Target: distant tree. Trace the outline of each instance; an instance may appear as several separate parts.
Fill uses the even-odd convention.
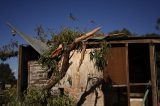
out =
[[[159,30],[160,30],[160,16],[157,20],[156,25],[156,29]]]
[[[3,61],[7,60],[8,58],[17,56],[18,55],[18,51],[16,50],[18,47],[18,43],[16,41],[12,41],[7,44],[0,47],[0,60]]]
[[[7,64],[1,63],[0,66],[0,82],[12,84],[12,85],[16,83],[16,79],[14,75],[14,71],[13,73],[9,66],[9,64]]]
[[[109,33],[109,35],[113,35],[114,37],[114,35],[119,36],[135,36],[135,34],[131,33],[128,29],[124,28],[121,30],[116,30]]]
[[[160,34],[152,33],[148,34],[146,34],[142,36],[149,37],[160,37]]]
[[[95,21],[92,19],[90,19],[90,23],[95,24]]]
[[[40,25],[35,28],[36,36],[37,39],[42,41],[43,42],[47,42],[47,36],[48,38],[47,33],[45,30],[42,25]]]
[[[72,21],[77,21],[78,19],[71,13],[69,13],[69,19]]]

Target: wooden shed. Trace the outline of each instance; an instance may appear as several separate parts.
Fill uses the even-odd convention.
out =
[[[105,99],[104,99],[106,106],[136,106],[140,106],[135,103],[138,101],[143,103],[143,101],[146,106],[157,106],[158,104],[158,89],[160,73],[160,63],[159,65],[160,59],[160,37],[130,37],[126,38],[105,38],[105,39],[111,46],[110,52],[110,56],[108,58],[108,63],[104,71],[104,78],[106,83],[104,85],[104,91]],[[96,44],[100,42],[99,40],[93,39],[87,44],[92,44],[92,45]]]
[[[109,56],[107,56],[107,60],[108,60],[106,68],[103,71],[103,75],[104,81],[103,86],[104,102],[105,106],[140,106],[145,103],[145,106],[158,106],[158,101],[159,99],[158,94],[158,90],[160,73],[160,37],[127,37],[113,38],[105,37],[107,38],[99,39],[90,39],[84,44],[86,44],[88,48],[93,48],[97,45],[104,42],[105,41],[111,45]],[[26,61],[37,59],[39,55],[34,49],[29,46],[25,47],[20,45],[19,50],[19,64],[18,87],[18,91],[20,92],[28,86],[23,83],[27,80],[27,77],[24,77],[24,74],[28,72],[26,66],[27,65]]]

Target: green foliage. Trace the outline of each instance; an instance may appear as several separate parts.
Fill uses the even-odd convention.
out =
[[[0,58],[2,61],[6,61],[8,58],[15,57],[18,55],[18,51],[9,51],[7,52],[0,52]]]
[[[62,95],[64,96],[58,96],[53,98],[55,99],[48,99],[48,103],[47,106],[74,106],[75,104],[74,98],[70,97],[67,95]]]
[[[33,87],[29,89],[25,92],[24,97],[24,99],[20,101],[18,98],[16,90],[16,88],[13,88],[6,90],[0,92],[0,96],[3,95],[3,102],[1,98],[0,102],[1,104],[5,104],[5,106],[73,106],[75,103],[74,98],[73,98],[66,94],[67,95],[60,95],[62,96],[58,95],[54,96],[52,95],[47,91],[43,91],[40,89],[36,87]]]
[[[5,97],[6,95],[6,102],[7,106],[21,106],[21,102],[18,100],[17,91],[16,93],[16,88],[14,87],[12,88],[11,88],[7,90],[5,90],[6,92]]]
[[[61,55],[58,56],[53,59],[54,58],[50,58],[51,52],[55,50],[57,47],[58,46],[53,46],[55,47],[51,48],[51,50],[46,52],[40,57],[38,62],[42,64],[42,66],[47,67],[47,70],[49,74],[48,75],[49,79],[54,71],[54,73],[60,72],[58,70],[58,64],[61,59]]]
[[[18,46],[17,42],[13,41],[12,41],[8,44],[4,45],[1,47],[0,48],[0,60],[4,61],[11,57],[14,57],[18,55],[18,52],[15,50]]]
[[[0,90],[0,104],[5,104],[5,106],[21,106],[21,103],[18,99],[16,89],[15,87],[12,88],[4,90]]]
[[[109,51],[110,45],[105,43],[103,44],[102,45],[101,43],[100,48],[96,48],[92,51],[90,53],[90,58],[93,62],[94,60],[95,67],[99,70],[103,70],[107,64],[107,59],[106,61],[108,54],[109,56]]]
[[[42,91],[41,89],[34,87],[29,89],[28,90],[26,94],[25,93],[25,98],[23,104],[25,106],[71,106],[75,103],[74,102],[73,100],[75,100],[67,95],[58,95],[54,96],[50,94],[47,90],[45,91],[46,90]]]
[[[57,45],[61,44],[65,45],[70,44],[74,41],[75,38],[79,37],[82,33],[81,31],[72,29],[70,28],[66,28],[62,29],[59,33],[56,34],[56,33],[51,36],[53,36],[52,41],[56,43],[53,43]]]
[[[51,58],[50,57],[52,52],[61,44],[65,47],[69,44],[71,44],[74,40],[76,38],[83,33],[79,32],[81,31],[71,29],[69,28],[65,28],[63,29],[58,33],[57,34],[55,33],[52,34],[53,38],[52,36],[53,46],[52,44],[50,50],[46,52],[40,57],[39,62],[40,64],[41,62],[42,66],[44,66],[48,68],[49,74],[49,78],[52,74],[53,72],[56,75],[60,75],[58,67],[59,61],[61,60],[61,56],[63,55],[60,55],[54,58],[55,59]]]
[[[16,79],[13,72],[12,71],[9,66],[9,64],[7,64],[1,63],[0,66],[0,82],[2,82],[8,84],[12,84],[12,85],[16,83]]]
[[[29,88],[26,93],[24,97],[25,97],[23,103],[24,106],[45,106],[43,105],[48,103],[46,103],[46,99],[47,99],[49,95],[47,91],[42,91],[41,89],[34,87],[30,88]]]

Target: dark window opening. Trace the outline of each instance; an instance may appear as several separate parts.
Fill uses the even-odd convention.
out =
[[[150,65],[149,50],[149,45],[147,44],[129,44],[128,47],[128,51],[129,67],[129,79],[130,83],[148,83],[150,79]]]
[[[158,43],[155,47],[155,51],[156,65],[157,77],[158,91],[158,98],[159,98],[160,98],[160,50],[160,45]],[[160,101],[159,99],[159,103]]]

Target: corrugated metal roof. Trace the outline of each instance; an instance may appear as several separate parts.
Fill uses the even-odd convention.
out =
[[[120,36],[113,36],[115,37],[107,36],[104,36],[100,37],[94,37],[87,40],[88,41],[92,41],[90,42],[97,41],[95,42],[104,40],[109,41],[113,41],[126,40],[142,40],[143,38],[143,40],[147,39],[145,40],[150,39],[155,39],[160,40],[160,37],[146,37],[138,36],[134,37]]]
[[[16,29],[15,27],[8,23],[8,26],[15,32],[19,35],[30,45],[40,54],[42,55],[44,52],[49,50],[49,46],[48,48],[47,44],[44,43],[39,40],[36,39],[31,37],[28,35]]]

